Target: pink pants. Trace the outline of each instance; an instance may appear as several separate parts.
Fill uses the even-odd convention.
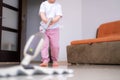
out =
[[[59,28],[55,28],[57,29],[47,30],[45,33],[45,41],[43,47],[41,51],[42,62],[49,62],[50,58],[49,60],[49,51],[48,53],[49,49],[50,46],[51,51],[51,57],[53,61],[53,62],[58,60],[59,46]]]

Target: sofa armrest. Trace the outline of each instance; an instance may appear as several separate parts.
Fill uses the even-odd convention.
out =
[[[103,42],[107,42],[120,41],[120,36],[118,35],[115,35],[111,36],[105,37],[93,39],[79,40],[72,41],[71,44],[72,45],[85,44],[90,44]]]

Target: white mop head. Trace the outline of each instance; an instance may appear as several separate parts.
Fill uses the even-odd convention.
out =
[[[1,68],[0,71],[0,77],[7,77],[20,76],[26,76],[39,75],[55,75],[68,74],[72,74],[73,72],[73,70],[71,69],[67,69],[53,68],[41,67],[37,66],[33,66],[33,69],[26,69],[22,66],[15,66],[13,67],[5,68]]]

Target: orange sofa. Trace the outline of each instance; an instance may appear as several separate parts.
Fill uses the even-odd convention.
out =
[[[69,44],[67,47],[67,55],[68,63],[83,63],[87,64],[85,63],[94,64],[120,64],[120,21],[113,21],[115,22],[111,22],[105,23],[101,25],[100,26],[97,31],[97,34],[95,39],[78,40],[72,41],[70,46]]]

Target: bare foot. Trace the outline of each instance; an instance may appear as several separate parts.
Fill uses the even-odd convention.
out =
[[[48,67],[48,63],[44,62],[39,65],[42,67]]]
[[[59,67],[58,62],[53,62],[53,66],[52,64],[53,67],[58,67],[58,65]]]

